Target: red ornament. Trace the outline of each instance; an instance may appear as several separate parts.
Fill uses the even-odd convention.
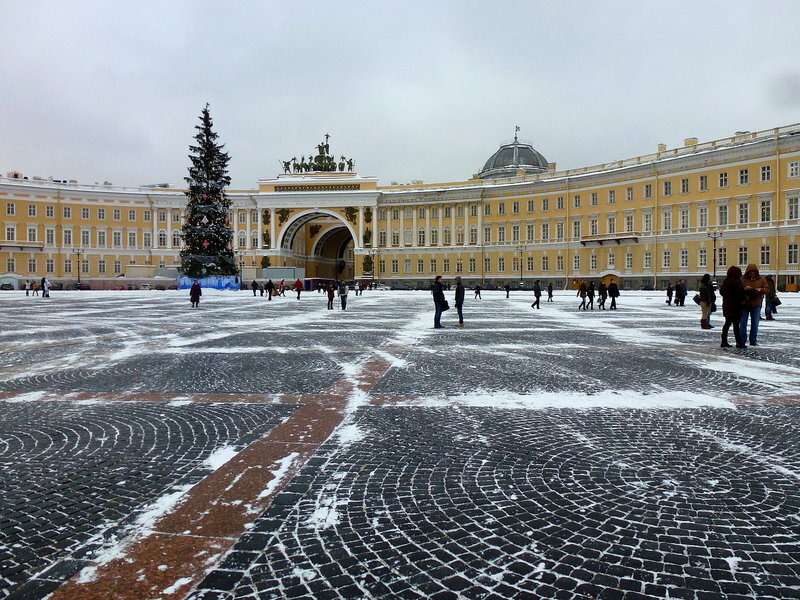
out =
[[[204,248],[208,248],[208,247],[210,244],[206,239],[202,244]]]
[[[202,196],[203,199],[207,199],[207,194],[203,193]]]

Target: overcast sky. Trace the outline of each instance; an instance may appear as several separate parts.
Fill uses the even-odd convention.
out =
[[[354,157],[358,174],[378,177],[381,184],[419,180],[438,182],[468,180],[519,125],[521,136],[561,169],[585,166],[654,152],[659,141],[674,148],[693,135],[703,141],[800,122],[800,0],[654,1],[368,1],[364,2],[226,1],[0,0],[0,173],[16,169],[29,175],[133,185],[167,182],[181,185],[189,164],[187,154],[202,107],[209,102],[216,129],[231,158],[232,188],[247,189],[280,172],[279,160],[308,155],[328,132],[332,154]]]

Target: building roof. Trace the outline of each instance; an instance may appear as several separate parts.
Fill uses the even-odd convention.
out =
[[[519,141],[515,135],[514,141],[502,145],[487,161],[477,176],[484,179],[518,176],[518,170],[527,173],[539,173],[548,171],[548,162],[544,156],[527,143]]]

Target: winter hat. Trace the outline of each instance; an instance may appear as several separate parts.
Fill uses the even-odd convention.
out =
[[[456,276],[455,279],[456,282],[460,282],[462,280],[461,276]]]

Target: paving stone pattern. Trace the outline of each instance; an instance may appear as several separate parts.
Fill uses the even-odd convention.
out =
[[[284,491],[227,558],[190,597],[194,599],[297,598],[731,598],[800,598],[800,502],[796,493],[797,479],[786,474],[800,472],[800,448],[793,434],[800,422],[799,407],[753,407],[737,410],[666,411],[434,409],[387,407],[362,410],[357,419],[365,438],[344,447],[327,445]]]
[[[0,598],[6,597],[34,576],[39,580],[28,588],[51,589],[86,565],[94,550],[115,536],[138,515],[138,511],[165,493],[200,480],[211,470],[202,462],[214,451],[225,446],[244,447],[282,421],[296,408],[291,405],[226,404],[171,405],[163,403],[92,403],[66,402],[0,402],[0,468],[2,472],[0,499]],[[49,573],[38,573],[49,566]],[[30,597],[41,597],[32,590]]]

